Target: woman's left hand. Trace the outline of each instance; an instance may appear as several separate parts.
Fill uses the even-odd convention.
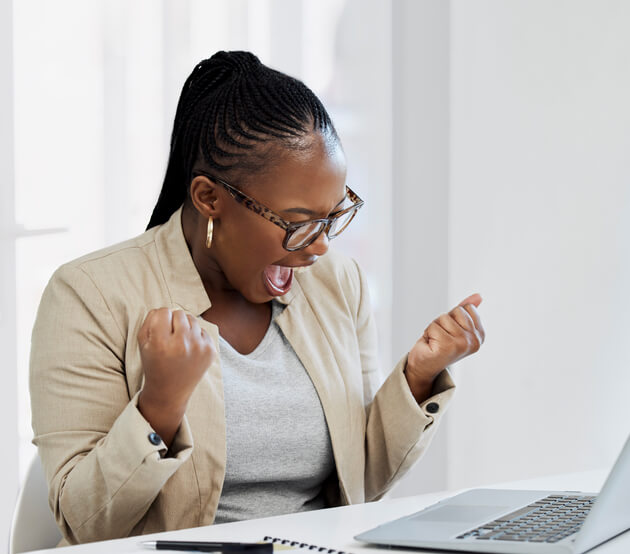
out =
[[[434,379],[446,367],[475,352],[479,349],[485,338],[485,333],[477,309],[482,300],[480,294],[473,294],[461,302],[458,306],[434,320],[426,329],[423,335],[415,344],[409,353],[405,373],[412,392],[418,402],[422,402],[429,397]]]

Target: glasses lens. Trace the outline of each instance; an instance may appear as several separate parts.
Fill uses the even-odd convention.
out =
[[[298,249],[306,245],[324,229],[324,222],[314,221],[304,225],[300,226],[294,229],[285,246],[290,249]]]
[[[351,221],[356,213],[358,208],[355,208],[334,219],[329,230],[328,234],[329,238],[333,238],[337,236],[344,231]]]

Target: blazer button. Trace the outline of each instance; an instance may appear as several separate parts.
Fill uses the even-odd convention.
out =
[[[154,445],[159,445],[162,441],[162,439],[158,433],[153,432],[148,435],[148,437],[149,441]]]
[[[438,412],[439,410],[439,404],[434,402],[429,402],[431,403],[427,404],[425,408],[428,413],[434,414]]]

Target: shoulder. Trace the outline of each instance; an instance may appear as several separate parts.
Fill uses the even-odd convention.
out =
[[[155,238],[160,229],[156,227],[132,239],[95,251],[63,264],[52,275],[43,293],[38,313],[49,312],[56,315],[54,325],[78,325],[86,329],[92,324],[103,330],[109,329],[108,333],[118,341],[145,316],[146,306],[157,307],[169,304],[169,296],[160,262],[159,242]],[[40,315],[40,327],[50,334],[50,328]]]
[[[113,263],[118,265],[122,261],[133,261],[147,257],[147,250],[151,249],[155,242],[155,236],[160,227],[155,227],[150,230],[143,233],[133,238],[95,251],[68,262],[59,268],[77,268],[85,270],[89,270],[92,268],[101,268]]]
[[[318,259],[318,261],[307,269],[297,274],[296,278],[305,296],[310,297],[316,297],[320,300],[324,298],[331,300],[337,303],[341,302],[356,311],[362,298],[366,293],[367,286],[364,274],[354,259],[340,252],[330,249],[327,254]]]
[[[100,320],[112,317],[120,330],[124,334],[130,321],[142,317],[147,305],[160,307],[169,303],[169,297],[160,261],[159,245],[156,236],[160,229],[156,227],[134,238],[90,253],[68,262],[59,267],[52,276],[42,298],[41,306],[53,308],[58,311],[61,305],[65,313],[78,317],[82,314],[87,314]]]
[[[156,256],[155,247],[155,235],[158,228],[154,228],[134,238],[90,253],[68,262],[59,267],[55,272],[51,280],[74,281],[86,276],[96,284],[105,286],[108,282],[114,287],[120,286],[122,280],[127,283],[137,278],[149,268]]]
[[[318,259],[316,263],[297,275],[300,279],[312,277],[315,280],[325,282],[329,281],[337,283],[344,282],[353,282],[360,278],[360,270],[356,261],[352,258],[336,250],[330,249],[327,253]]]

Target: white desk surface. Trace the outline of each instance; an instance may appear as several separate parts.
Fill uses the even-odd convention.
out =
[[[376,502],[254,520],[216,525],[87,544],[55,549],[55,553],[84,554],[150,553],[155,551],[142,549],[140,541],[161,539],[203,541],[230,541],[253,542],[261,540],[266,536],[290,539],[344,551],[349,554],[393,554],[397,552],[409,554],[410,550],[394,549],[379,549],[367,546],[354,540],[353,536],[387,521],[410,514],[460,491],[447,491],[410,497],[383,500]],[[607,471],[593,471],[583,473],[569,474],[494,485],[493,488],[510,488],[544,490],[577,490],[587,492],[598,492],[606,477]],[[591,551],[600,554],[627,554],[630,550],[630,531]]]

